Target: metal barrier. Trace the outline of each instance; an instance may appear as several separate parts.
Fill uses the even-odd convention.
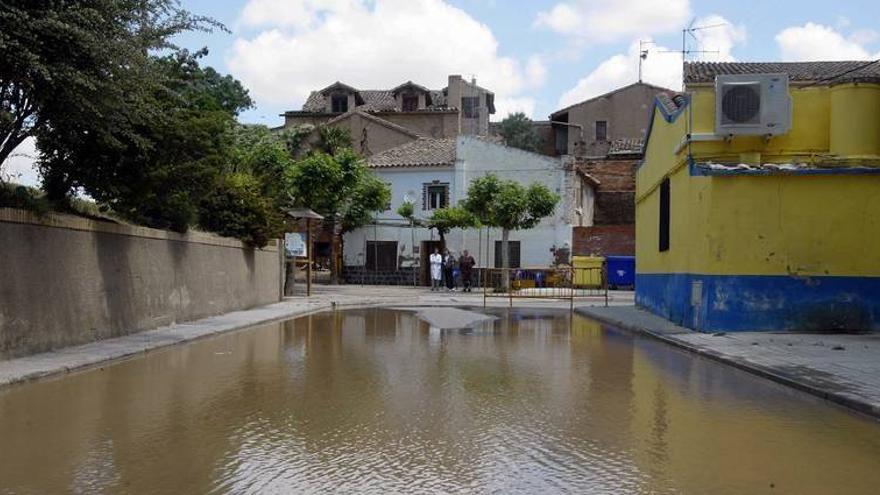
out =
[[[575,299],[598,299],[608,306],[608,288],[606,267],[595,267],[524,268],[484,268],[486,278],[483,285],[484,307],[489,298],[508,298],[511,307],[515,298],[570,300],[572,307]]]

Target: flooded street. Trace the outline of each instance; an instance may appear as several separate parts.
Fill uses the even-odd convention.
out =
[[[880,486],[880,424],[751,375],[600,324],[564,311],[490,310],[497,318],[467,330],[434,329],[407,310],[367,309],[319,314],[158,351],[120,363],[64,377],[0,390],[0,494],[97,493],[492,493],[875,494]]]

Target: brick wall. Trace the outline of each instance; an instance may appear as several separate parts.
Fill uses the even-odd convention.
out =
[[[585,227],[573,227],[573,237],[572,253],[576,256],[599,255],[622,255],[635,256],[635,227],[633,223],[625,225],[612,225]]]

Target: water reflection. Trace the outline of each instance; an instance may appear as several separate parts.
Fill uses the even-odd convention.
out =
[[[438,330],[404,311],[362,310],[316,315],[158,352],[102,369],[0,391],[0,493],[206,493],[447,492],[548,493],[875,493],[880,478],[880,429],[877,424],[736,371],[580,318],[554,312],[500,311],[496,320],[468,330]]]

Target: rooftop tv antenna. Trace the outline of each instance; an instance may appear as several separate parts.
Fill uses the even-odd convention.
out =
[[[687,61],[690,54],[707,53],[720,53],[716,50],[690,49],[687,44],[689,35],[696,43],[699,49],[700,41],[695,32],[717,28],[727,25],[727,23],[718,23],[709,25],[693,26],[697,18],[693,18],[687,27],[682,30],[682,39],[681,50],[676,51],[668,50],[662,52],[667,53],[680,53],[682,57],[682,61],[683,65]],[[682,87],[684,87],[684,81],[682,81]],[[684,71],[682,75],[684,78]]]

